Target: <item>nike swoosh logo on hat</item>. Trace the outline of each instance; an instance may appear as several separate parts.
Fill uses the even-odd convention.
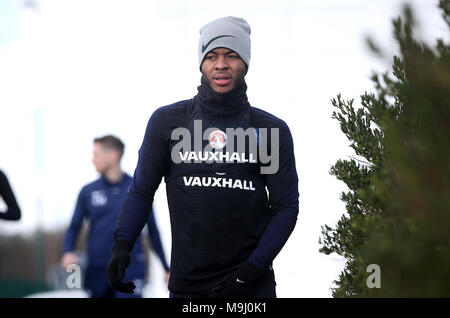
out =
[[[204,53],[208,46],[214,41],[220,38],[227,37],[235,37],[231,35],[220,35],[218,36],[217,36],[211,39],[206,45],[202,44],[202,53]]]

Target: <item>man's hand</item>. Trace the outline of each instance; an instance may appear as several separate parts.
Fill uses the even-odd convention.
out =
[[[112,256],[107,269],[107,276],[112,287],[118,291],[131,294],[134,292],[135,286],[133,282],[128,282],[124,283],[123,280],[126,270],[130,263],[130,253],[132,249],[132,246],[130,242],[123,240],[119,240],[115,242],[112,251]]]
[[[72,252],[67,252],[65,253],[64,253],[61,259],[61,265],[64,270],[66,270],[69,265],[78,263],[78,257],[76,253]]]
[[[232,274],[226,283],[224,288],[220,297],[227,298],[250,298],[254,297],[258,284],[264,273],[263,271],[259,269],[256,265],[247,260],[240,266],[236,272]]]

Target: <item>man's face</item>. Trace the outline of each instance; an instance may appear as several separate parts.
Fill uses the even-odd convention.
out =
[[[246,70],[245,64],[238,54],[226,48],[217,48],[208,53],[205,57],[202,64],[202,73],[205,77],[213,90],[218,93],[226,93],[238,86],[244,81]]]
[[[114,164],[118,162],[118,152],[112,149],[108,149],[99,143],[94,143],[93,150],[93,154],[92,161],[97,171],[102,174],[106,173]]]

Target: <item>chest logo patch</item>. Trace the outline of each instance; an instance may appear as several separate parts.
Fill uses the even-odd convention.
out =
[[[214,130],[209,136],[209,142],[212,148],[217,149],[223,149],[225,146],[227,141],[227,137],[225,133],[223,131],[219,130]]]
[[[92,191],[91,196],[91,204],[95,207],[103,206],[107,204],[107,197],[104,191],[100,190],[96,190],[98,191]]]

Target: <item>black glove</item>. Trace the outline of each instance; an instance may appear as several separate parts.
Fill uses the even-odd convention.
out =
[[[130,265],[130,253],[132,249],[132,244],[125,240],[117,240],[114,244],[112,251],[112,256],[108,265],[107,272],[107,276],[110,283],[112,287],[118,291],[131,294],[134,292],[135,286],[133,282],[127,282],[125,283],[122,281],[125,275],[126,268]]]
[[[255,292],[259,282],[263,276],[264,272],[251,262],[247,260],[229,277],[221,294],[220,297],[229,298],[249,298],[254,297]]]

